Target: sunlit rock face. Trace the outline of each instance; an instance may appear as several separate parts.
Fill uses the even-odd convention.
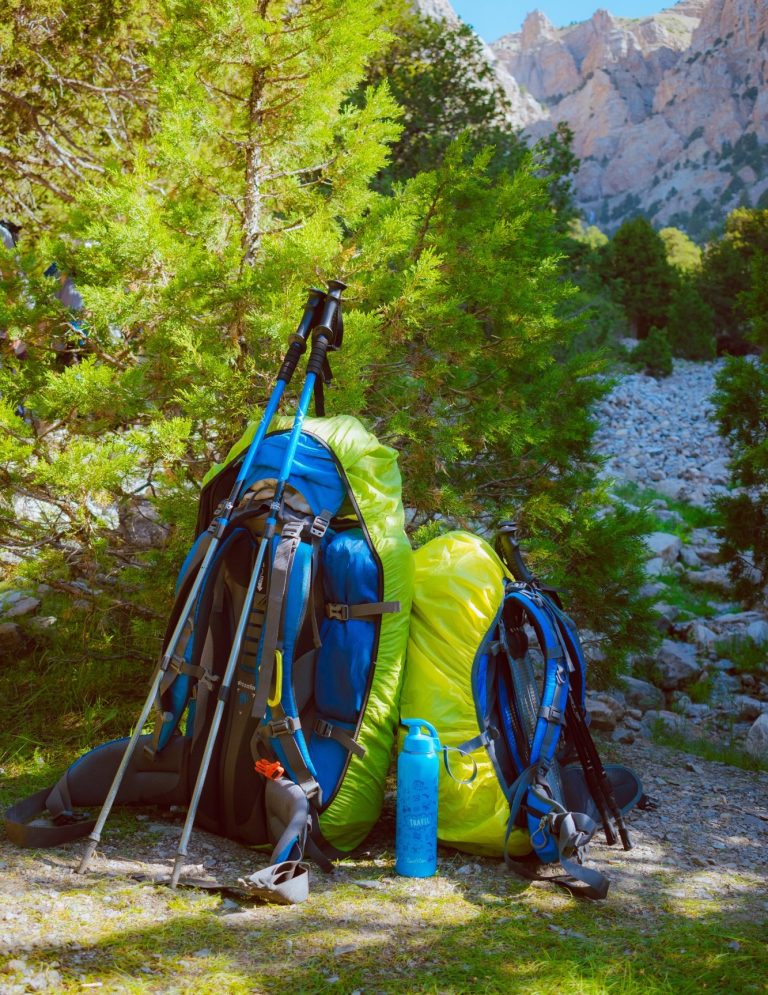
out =
[[[768,0],[683,0],[657,14],[639,19],[618,18],[601,8],[589,20],[558,29],[538,10],[528,15],[520,32],[505,35],[487,48],[512,107],[511,122],[536,139],[564,120],[575,133],[575,152],[583,162],[576,180],[577,197],[589,220],[611,230],[639,210],[649,215],[657,226],[676,224],[701,237],[740,204],[756,205],[768,199]],[[447,0],[417,0],[423,11],[454,23],[458,19]]]

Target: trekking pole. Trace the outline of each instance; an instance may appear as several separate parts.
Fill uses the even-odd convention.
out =
[[[337,347],[334,328],[337,324],[341,305],[340,296],[346,285],[338,281],[330,281],[321,322],[314,327],[312,349],[307,366],[307,373],[279,474],[262,537],[221,683],[205,746],[178,847],[170,881],[170,888],[176,888],[186,860],[189,840],[233,678],[266,553],[276,532],[278,519],[287,482],[291,472],[303,425],[313,395],[316,379],[322,375],[328,350]]]
[[[192,629],[195,603],[217,549],[239,499],[243,484],[250,470],[285,390],[306,347],[306,341],[317,320],[320,307],[326,296],[324,292],[313,288],[309,294],[303,315],[288,347],[279,372],[276,384],[244,459],[229,497],[216,511],[208,530],[212,535],[208,548],[190,590],[169,641],[152,680],[149,692],[106,797],[93,830],[90,834],[77,873],[84,873],[88,868],[145,724],[158,694],[161,683],[173,659],[179,642],[186,628]]]

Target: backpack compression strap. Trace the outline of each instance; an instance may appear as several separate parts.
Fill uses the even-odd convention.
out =
[[[530,752],[530,765],[509,788],[510,813],[505,842],[505,861],[514,871],[520,868],[509,855],[506,845],[523,803],[526,811],[526,819],[533,849],[543,863],[559,862],[569,877],[552,879],[570,891],[592,898],[602,898],[607,894],[608,881],[600,872],[583,866],[578,861],[579,850],[591,839],[596,827],[594,821],[584,814],[568,812],[553,796],[546,779],[555,756],[568,705],[570,659],[548,602],[540,593],[516,585],[507,592],[506,601],[518,605],[534,628],[545,659],[545,674],[543,691]]]

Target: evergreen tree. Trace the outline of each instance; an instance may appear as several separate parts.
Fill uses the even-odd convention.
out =
[[[344,271],[349,251],[344,238],[372,205],[371,179],[386,162],[389,142],[397,137],[396,108],[385,88],[371,89],[358,107],[346,99],[364,75],[367,60],[386,42],[387,7],[350,0],[228,2],[203,6],[183,0],[167,0],[156,12],[162,27],[147,58],[157,108],[152,132],[142,148],[135,143],[130,168],[116,161],[80,188],[60,238],[49,234],[4,255],[0,326],[27,343],[29,358],[22,362],[7,350],[0,368],[0,418],[4,432],[0,506],[5,544],[13,551],[40,550],[21,569],[57,586],[84,583],[107,606],[131,605],[130,616],[160,617],[168,604],[172,565],[190,539],[196,489],[203,472],[241,430],[245,413],[257,414],[274,382],[277,363],[305,299],[307,285]],[[50,340],[72,317],[53,295],[56,284],[41,274],[52,259],[75,276],[86,303],[87,341],[81,363],[60,371]],[[366,366],[375,317],[356,322],[348,321],[347,375],[338,380],[353,385],[342,404],[358,405],[357,368]],[[169,539],[146,559],[147,533],[158,539],[170,528]]]
[[[143,0],[125,0],[94,3],[89,0],[71,0],[66,4],[52,4],[46,0],[4,3],[0,26],[0,192],[6,215],[32,231],[61,216],[83,182],[101,175],[108,164],[129,163],[148,132],[154,97],[146,57],[157,23],[153,6]]]
[[[612,284],[614,297],[624,308],[628,319],[638,338],[645,338],[653,326],[660,328],[666,327],[668,310],[674,284],[674,273],[667,259],[664,242],[644,217],[637,217],[622,223],[605,252],[603,270],[604,278]]]
[[[597,484],[591,405],[608,387],[593,375],[604,367],[596,354],[575,351],[573,344],[582,330],[582,319],[566,318],[576,289],[563,279],[559,226],[549,206],[548,180],[538,176],[532,159],[510,176],[493,174],[491,149],[467,163],[466,138],[450,149],[441,168],[418,176],[373,211],[362,242],[360,279],[370,305],[383,315],[388,342],[386,361],[373,373],[367,407],[378,431],[399,441],[408,502],[420,510],[472,521],[482,511],[494,518],[515,517],[524,527],[543,575],[568,587],[579,619],[609,636],[605,679],[631,641],[650,638],[647,609],[636,596],[642,577],[639,517],[621,512],[598,516],[596,510],[608,504],[605,486]]]
[[[469,154],[487,146],[495,147],[494,168],[512,171],[520,162],[527,146],[508,123],[509,102],[483,49],[483,43],[469,26],[422,16],[404,4],[393,28],[395,39],[372,63],[368,78],[373,83],[387,82],[395,99],[403,109],[403,130],[392,150],[391,161],[378,180],[383,189],[391,189],[392,184],[438,166],[452,142],[464,131],[469,135]]]
[[[737,301],[749,330],[747,339],[761,350],[759,357],[730,357],[717,379],[716,407],[721,433],[732,446],[731,481],[733,493],[717,502],[723,515],[723,551],[729,561],[736,594],[756,600],[768,582],[768,362],[765,351],[768,343],[768,211],[739,212],[736,219],[728,221],[726,238],[735,243],[728,249],[750,256],[749,281]],[[748,233],[749,245],[740,244],[741,238]]]
[[[2,527],[4,543],[18,553],[36,547],[38,556],[19,565],[21,573],[92,600],[88,639],[114,640],[121,624],[131,626],[151,657],[169,600],[172,576],[192,535],[196,491],[203,474],[241,432],[245,413],[256,419],[273,385],[278,361],[310,284],[338,274],[349,282],[345,347],[336,359],[337,386],[329,400],[330,411],[359,411],[383,438],[401,443],[406,502],[427,513],[442,512],[470,522],[481,510],[496,518],[513,512],[528,530],[541,570],[555,581],[564,576],[584,621],[608,635],[608,668],[616,666],[623,651],[647,639],[649,619],[635,593],[642,580],[641,519],[627,513],[595,515],[608,501],[591,448],[591,403],[604,391],[598,358],[572,350],[581,323],[567,315],[574,291],[562,277],[559,225],[539,162],[526,157],[514,173],[497,170],[492,148],[475,155],[469,134],[447,150],[442,165],[400,184],[391,198],[371,190],[398,132],[397,109],[384,84],[352,102],[371,58],[387,43],[388,8],[355,0],[227,2],[202,7],[187,0],[168,0],[155,12],[161,26],[148,60],[156,103],[151,134],[128,168],[117,164],[80,189],[61,237],[48,236],[19,255],[5,252],[0,326],[13,327],[30,345],[26,363],[9,357],[0,370]],[[53,331],[71,319],[41,271],[51,258],[76,276],[86,304],[87,340],[78,363],[61,370],[48,345]]]
[[[707,302],[703,299],[697,274],[693,273],[684,273],[679,277],[673,292],[668,314],[668,335],[674,355],[693,360],[707,360],[715,357],[715,323],[714,314]]]
[[[768,210],[738,209],[728,216],[723,237],[709,245],[704,253],[701,277],[701,292],[704,299],[713,310],[719,351],[737,355],[752,351],[751,325],[755,317],[754,310],[750,311],[747,301],[753,281],[753,258],[768,254]]]

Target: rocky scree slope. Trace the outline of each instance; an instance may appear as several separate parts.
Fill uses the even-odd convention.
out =
[[[768,761],[768,618],[765,611],[748,611],[731,600],[727,565],[722,561],[717,534],[713,528],[688,528],[682,510],[686,504],[705,508],[713,498],[726,492],[728,451],[712,420],[711,396],[719,363],[676,362],[673,375],[662,381],[636,374],[623,377],[598,408],[597,448],[606,459],[605,475],[638,488],[637,498],[617,497],[627,503],[646,499],[652,491],[651,508],[659,529],[647,536],[646,594],[654,599],[662,641],[658,652],[635,660],[634,675],[623,678],[618,689],[589,698],[593,725],[626,744],[638,736],[649,738],[658,727],[683,740],[702,739],[738,747],[762,761]],[[587,643],[599,654],[599,637]]]

